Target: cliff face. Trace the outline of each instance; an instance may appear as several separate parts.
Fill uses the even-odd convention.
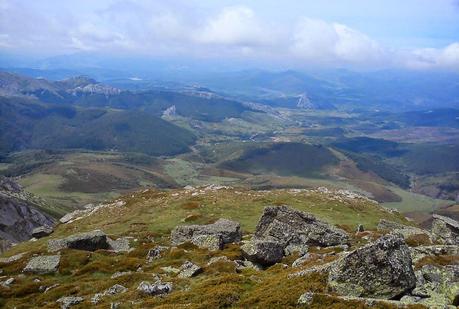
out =
[[[0,241],[5,242],[14,243],[24,241],[30,238],[33,229],[39,226],[46,225],[54,226],[54,220],[50,216],[39,211],[37,207],[45,203],[32,194],[24,191],[20,185],[12,180],[11,179],[2,177],[0,180]]]

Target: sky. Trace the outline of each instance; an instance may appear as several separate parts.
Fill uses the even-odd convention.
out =
[[[170,0],[164,1],[148,0],[33,0],[0,0],[0,51],[4,54],[18,54],[44,57],[80,53],[95,53],[109,56],[120,55],[154,58],[168,57],[192,59],[208,59],[225,62],[236,61],[257,63],[261,66],[276,64],[286,67],[311,67],[396,68],[447,70],[459,71],[459,0],[329,0],[325,1],[261,0],[234,1],[220,0]]]

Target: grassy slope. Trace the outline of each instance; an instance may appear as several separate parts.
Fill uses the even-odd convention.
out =
[[[145,260],[147,250],[158,244],[168,244],[170,230],[187,218],[187,223],[209,223],[222,216],[239,221],[245,234],[253,232],[263,208],[268,205],[287,204],[299,209],[310,212],[331,223],[353,230],[358,222],[369,228],[374,228],[380,218],[407,223],[402,216],[388,212],[366,200],[355,199],[349,200],[313,191],[295,193],[285,190],[263,191],[244,191],[232,190],[200,191],[197,196],[183,190],[161,191],[149,190],[120,198],[128,203],[120,208],[106,208],[88,217],[66,225],[59,226],[51,238],[58,238],[78,232],[101,229],[113,236],[133,236],[137,241],[133,243],[134,251],[130,253],[114,254],[102,251],[91,253],[74,250],[63,250],[58,274],[43,276],[36,275],[19,278],[10,290],[0,287],[0,302],[7,308],[26,308],[31,304],[45,308],[54,308],[57,298],[71,294],[85,296],[86,301],[75,308],[87,308],[91,296],[119,282],[130,289],[128,293],[112,297],[105,297],[99,307],[105,308],[113,301],[136,301],[128,308],[141,308],[161,306],[165,308],[181,308],[185,303],[187,308],[222,308],[226,307],[245,308],[294,308],[299,295],[307,291],[325,292],[324,276],[318,275],[310,277],[287,280],[287,275],[295,270],[274,266],[263,272],[246,270],[238,275],[231,264],[221,263],[205,268],[204,273],[195,278],[181,280],[172,275],[162,274],[164,280],[174,282],[175,291],[167,297],[158,298],[139,295],[135,289],[142,280],[152,281],[152,273],[162,273],[160,266],[179,266],[187,259],[204,266],[213,255],[225,255],[233,259],[240,257],[238,246],[230,245],[221,252],[210,252],[190,246],[182,246],[173,250],[163,258],[148,265]],[[46,249],[46,238],[33,242],[25,242],[13,248],[7,255],[26,251],[28,257],[35,253],[42,254]],[[314,300],[314,308],[355,308],[356,303],[348,303],[331,298]],[[3,268],[5,276],[17,275],[25,265],[27,257]],[[38,292],[38,286],[59,283],[58,287],[46,293]],[[113,279],[109,278],[115,271],[134,271],[132,275]],[[361,244],[360,237],[352,240],[353,246]],[[39,278],[41,282],[33,282],[30,277]],[[140,265],[144,272],[135,272]],[[284,261],[290,264],[294,256]]]

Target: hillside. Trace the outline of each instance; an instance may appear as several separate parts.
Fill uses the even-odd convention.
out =
[[[143,113],[132,111],[125,111],[106,109],[84,109],[67,106],[45,104],[24,98],[12,98],[0,97],[0,152],[5,153],[26,149],[73,149],[77,148],[95,150],[113,150],[146,153],[155,155],[174,154],[187,151],[189,145],[193,144],[195,138],[192,133],[160,118]]]
[[[95,304],[102,309],[116,302],[120,308],[225,308],[230,307],[239,308],[293,308],[297,307],[312,308],[392,308],[401,303],[381,299],[382,304],[366,305],[366,298],[348,298],[327,289],[327,274],[322,265],[345,258],[348,253],[365,245],[369,248],[382,234],[380,219],[390,220],[405,232],[420,233],[399,213],[382,208],[376,203],[347,191],[311,190],[290,190],[252,191],[214,186],[166,191],[146,190],[121,197],[115,201],[74,213],[66,217],[51,236],[20,244],[7,253],[10,259],[1,259],[4,278],[14,278],[0,287],[0,302],[6,308],[26,308],[32,301],[36,307],[53,308],[57,302],[70,302],[73,308],[83,308]],[[266,206],[285,204],[297,210],[305,211],[324,221],[318,226],[327,226],[321,237],[327,237],[325,233],[347,233],[350,247],[320,245],[302,249],[309,252],[298,261],[299,253],[284,256],[281,261],[263,267],[245,259],[244,246],[261,224],[256,225]],[[213,223],[220,217],[239,222],[243,235],[243,243],[225,244],[223,250],[210,249],[211,243],[171,245],[170,233],[177,225]],[[47,242],[77,233],[92,231],[98,229],[110,235],[109,247],[104,247],[105,234],[100,231],[70,238],[76,247],[64,249],[54,248],[60,242],[51,241],[49,250],[60,250],[57,261],[53,253],[47,253]],[[457,257],[446,256],[419,258],[413,264],[417,272],[426,263],[441,265],[458,263]],[[77,244],[79,237],[96,237],[104,238],[93,238],[92,245],[102,248],[94,251],[81,242]],[[411,247],[430,242],[426,239],[407,236]],[[300,296],[306,292],[312,292],[314,297],[303,305],[297,303]],[[28,263],[34,255],[36,261],[49,258],[49,264],[35,264]],[[353,233],[358,223],[364,227],[365,232]],[[410,308],[426,308],[419,304]],[[398,281],[391,289],[403,283]],[[112,292],[104,292],[113,286]],[[26,270],[22,275],[22,270],[27,264]],[[318,270],[308,273],[314,267]],[[327,224],[337,225],[340,229]]]

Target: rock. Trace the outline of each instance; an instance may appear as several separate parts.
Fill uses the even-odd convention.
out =
[[[204,248],[210,250],[210,251],[214,251],[223,249],[224,245],[223,239],[221,235],[196,235],[198,236],[194,236],[191,240],[191,244],[192,243],[200,248]]]
[[[58,269],[60,261],[60,255],[52,255],[50,256],[38,256],[34,257],[30,260],[26,266],[23,271],[25,272],[29,272],[39,274],[44,274],[53,273],[58,271]]]
[[[187,242],[192,242],[194,237],[202,235],[218,235],[222,237],[223,244],[231,243],[240,241],[242,237],[242,234],[239,223],[230,220],[224,219],[220,219],[213,224],[203,225],[188,225],[178,226],[172,231],[171,236],[171,241],[173,245],[178,245]]]
[[[233,262],[225,256],[218,256],[216,257],[212,257],[207,264],[207,266],[209,266],[215,263],[222,262]]]
[[[38,238],[42,238],[50,235],[54,231],[52,227],[48,226],[41,226],[32,230],[32,237]]]
[[[26,253],[21,253],[14,255],[10,257],[4,258],[0,258],[0,263],[5,264],[9,264],[17,261],[21,259],[25,254]]]
[[[237,272],[241,272],[243,270],[248,268],[251,269],[258,271],[263,270],[263,267],[260,265],[247,260],[235,260],[234,262],[236,266],[236,270]]]
[[[120,303],[111,303],[110,305],[110,309],[116,309],[120,308]]]
[[[82,297],[78,297],[71,296],[67,297],[63,297],[59,298],[56,302],[62,304],[60,305],[62,309],[67,309],[84,301],[84,298]]]
[[[4,287],[8,287],[15,282],[15,279],[11,277],[11,278],[8,279],[1,283],[3,284],[0,284]]]
[[[114,285],[105,291],[104,292],[105,295],[114,295],[127,292],[128,290],[127,288],[119,284],[116,284]]]
[[[152,262],[153,260],[158,259],[162,256],[163,252],[167,251],[169,248],[170,247],[162,246],[157,246],[154,248],[149,250],[147,254],[147,260],[148,262]]]
[[[50,290],[54,288],[59,286],[59,284],[55,283],[57,284],[54,284],[50,286],[44,286],[44,285],[39,287],[39,291],[45,293]]]
[[[162,268],[160,269],[166,273],[176,274],[180,272],[180,269],[174,267],[168,266],[164,267],[160,267]]]
[[[73,235],[63,239],[53,239],[48,241],[48,251],[55,252],[66,248],[82,250],[89,251],[94,251],[100,249],[109,249],[110,247],[109,243],[108,243],[106,234],[99,230],[83,233]]]
[[[125,272],[115,272],[111,277],[111,279],[114,279],[122,276],[131,275],[132,273],[132,271],[127,271]]]
[[[282,260],[284,252],[283,251],[284,247],[280,243],[276,241],[254,240],[248,242],[241,246],[241,249],[243,257],[252,262],[260,264],[264,266],[269,266],[279,262]]]
[[[363,224],[362,226],[362,224],[358,224],[357,229],[356,227],[356,232],[360,232],[358,233],[363,232],[365,231]]]
[[[439,215],[433,214],[432,231],[433,236],[434,234],[434,239],[442,242],[448,245],[459,245],[459,222],[447,217]]]
[[[122,237],[115,240],[113,240],[107,237],[107,242],[109,245],[110,249],[114,251],[115,252],[128,252],[132,250],[130,246],[130,237]]]
[[[317,255],[315,254],[310,254],[308,253],[304,255],[295,260],[292,264],[292,267],[299,267],[303,265],[305,263],[309,261],[315,257]]]
[[[309,250],[309,246],[302,244],[288,244],[284,249],[284,255],[286,256],[291,255],[295,253],[299,254],[301,256],[305,255],[308,251]]]
[[[419,228],[411,226],[404,225],[396,222],[383,219],[381,219],[378,224],[377,229],[377,230],[381,232],[388,231],[401,234],[404,238],[404,239],[408,240],[411,237],[421,236],[426,238],[427,240],[431,240],[432,236],[429,232]]]
[[[417,285],[415,289],[411,292],[411,296],[416,298],[408,298],[403,302],[410,303],[416,303],[431,307],[432,306],[440,306],[445,307],[449,305],[453,305],[455,306],[459,305],[459,265],[451,265],[443,267],[428,265],[424,265],[420,270],[416,271]]]
[[[201,267],[189,261],[187,261],[180,267],[180,271],[178,275],[179,278],[189,278],[197,275],[201,273],[203,270]]]
[[[152,284],[146,281],[142,281],[139,285],[137,289],[141,293],[153,296],[165,294],[167,294],[171,292],[173,287],[171,283],[160,283],[162,282]]]
[[[431,246],[426,246],[410,247],[411,256],[413,261],[413,263],[415,263],[421,259],[426,256],[439,256],[443,255],[454,256],[459,256],[459,246],[455,245],[433,245]]]
[[[303,305],[311,305],[313,300],[314,293],[309,292],[305,292],[307,293],[302,294],[299,298],[297,303]]]
[[[330,246],[344,244],[348,244],[348,236],[345,231],[339,229],[317,219],[312,215],[284,206],[271,206],[265,208],[262,216],[257,225],[254,238],[275,241],[281,244],[283,249],[290,245]]]
[[[378,298],[389,299],[399,296],[415,287],[416,283],[416,278],[412,267],[412,263],[409,249],[401,235],[387,235],[382,237],[375,242],[350,252],[331,266],[328,279],[328,285],[339,294],[349,296]]]

